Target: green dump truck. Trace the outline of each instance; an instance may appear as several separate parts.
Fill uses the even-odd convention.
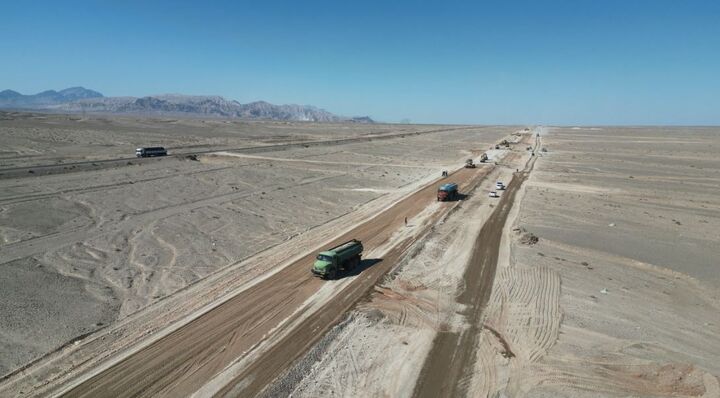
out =
[[[362,243],[358,240],[353,239],[328,250],[320,252],[317,256],[312,269],[312,273],[326,279],[335,279],[340,270],[351,270],[357,266],[360,262],[363,249]]]

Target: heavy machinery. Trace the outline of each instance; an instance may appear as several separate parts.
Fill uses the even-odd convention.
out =
[[[454,183],[447,183],[442,185],[438,188],[437,197],[437,201],[455,200],[459,197],[458,189],[458,185]]]
[[[473,161],[473,159],[467,159],[465,163],[465,168],[475,168],[476,166]]]
[[[480,158],[480,162],[483,163],[484,163],[489,159],[487,154],[485,153],[483,153]]]
[[[351,270],[357,266],[361,260],[361,254],[363,250],[363,245],[359,240],[353,239],[353,240],[343,243],[326,251],[323,251],[318,254],[311,270],[314,275],[327,279],[335,279],[340,271]]]

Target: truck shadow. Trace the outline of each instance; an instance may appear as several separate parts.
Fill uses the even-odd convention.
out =
[[[469,195],[460,193],[458,193],[454,199],[449,199],[442,201],[445,202],[453,202],[465,200],[469,197]]]
[[[353,269],[339,273],[337,279],[340,279],[359,275],[367,269],[383,261],[380,257],[375,259],[362,259],[360,263]]]

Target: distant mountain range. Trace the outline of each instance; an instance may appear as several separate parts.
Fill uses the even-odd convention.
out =
[[[81,87],[74,87],[59,91],[51,90],[32,95],[24,95],[12,90],[0,91],[0,109],[27,109],[74,113],[106,113],[152,115],[200,116],[268,120],[328,122],[341,122],[374,123],[372,119],[366,116],[360,117],[346,117],[335,115],[325,110],[310,105],[276,105],[261,101],[244,104],[218,96],[196,96],[176,94],[145,96],[140,98],[134,97],[104,97],[101,93]]]
[[[80,87],[73,87],[60,91],[50,90],[32,95],[24,95],[12,90],[5,90],[0,93],[0,107],[5,108],[13,108],[40,107],[54,105],[87,99],[102,98],[102,94],[98,92]]]

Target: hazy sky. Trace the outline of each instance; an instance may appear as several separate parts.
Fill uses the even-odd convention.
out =
[[[0,89],[9,88],[25,94],[80,85],[110,96],[138,96],[161,93],[216,94],[244,102],[262,99],[275,103],[313,104],[342,115],[369,115],[378,120],[450,123],[594,124],[720,124],[720,1],[662,0],[634,1],[431,1],[320,1],[197,1],[138,2],[4,1],[0,5]]]

